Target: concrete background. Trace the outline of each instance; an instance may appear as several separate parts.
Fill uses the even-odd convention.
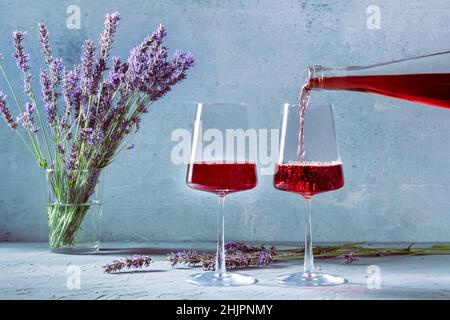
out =
[[[17,86],[20,81],[10,54],[12,50],[10,34],[16,29],[29,30],[25,48],[32,53],[35,72],[42,61],[39,53],[37,27],[39,20],[45,20],[50,30],[55,53],[71,66],[79,60],[82,42],[87,36],[97,40],[106,12],[119,11],[123,18],[113,50],[114,54],[124,56],[161,22],[168,28],[168,47],[192,50],[198,62],[188,79],[154,107],[144,120],[141,131],[132,139],[137,150],[125,152],[107,170],[105,182],[103,240],[155,241],[214,240],[216,199],[213,195],[191,190],[184,183],[186,166],[171,163],[170,153],[175,143],[170,140],[171,132],[178,128],[191,129],[196,101],[242,101],[252,105],[253,120],[260,128],[278,128],[282,102],[295,100],[309,65],[363,65],[450,49],[450,2],[433,0],[364,1],[358,0],[288,1],[255,0],[187,1],[182,0],[146,1],[10,1],[0,0],[0,50],[7,58],[5,65]],[[329,93],[328,97],[335,103],[336,120],[347,185],[340,191],[317,196],[313,204],[313,238],[318,241],[450,241],[450,198],[449,189],[450,167],[450,111],[363,94]],[[0,127],[0,241],[40,241],[46,239],[45,184],[44,173],[39,169],[15,135],[1,122]],[[298,196],[273,190],[271,176],[260,176],[258,189],[230,196],[227,202],[227,239],[268,241],[300,241],[303,236],[303,203]],[[81,10],[81,29],[70,30],[66,26],[68,5],[78,5]],[[366,11],[370,5],[378,5],[381,11],[380,30],[367,27],[371,14]],[[0,82],[0,88],[6,91],[4,82]]]

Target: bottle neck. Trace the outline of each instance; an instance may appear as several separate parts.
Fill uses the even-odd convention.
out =
[[[325,67],[319,65],[315,65],[308,68],[308,78],[306,88],[313,90],[340,90],[345,89],[341,87],[346,81],[339,81],[339,79],[345,79],[345,77],[360,76],[374,75],[379,74],[383,74],[385,70],[384,69],[371,66],[367,67],[337,67],[333,68]]]
[[[313,90],[320,90],[323,88],[324,68],[319,65],[316,65],[308,67],[308,76],[307,74],[308,79],[306,85],[307,88]]]

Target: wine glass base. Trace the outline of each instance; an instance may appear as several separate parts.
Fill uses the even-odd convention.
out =
[[[348,281],[342,277],[335,275],[328,274],[319,272],[310,273],[308,274],[299,272],[291,274],[278,276],[276,279],[278,283],[285,285],[303,287],[329,286],[333,286],[343,284]]]
[[[202,272],[204,273],[195,274],[189,277],[188,280],[191,284],[202,286],[223,287],[236,286],[250,285],[256,283],[258,280],[249,275],[237,273],[226,273],[219,277],[215,272]]]

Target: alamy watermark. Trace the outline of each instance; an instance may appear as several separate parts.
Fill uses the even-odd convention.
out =
[[[369,15],[366,22],[367,28],[371,30],[377,29],[381,29],[381,8],[377,5],[369,5],[366,10],[366,14]]]
[[[203,130],[201,122],[194,132],[197,136],[192,139],[191,131],[184,128],[179,128],[173,131],[171,135],[171,141],[175,143],[171,151],[171,159],[174,164],[179,165],[186,165],[195,160],[195,162],[220,162],[224,161],[239,162],[245,161],[257,163],[260,169],[260,174],[265,175],[273,175],[273,168],[278,158],[279,138],[279,129],[231,129],[221,130],[213,128]],[[193,146],[193,139],[195,142]]]
[[[366,285],[369,290],[380,289],[381,289],[381,270],[379,266],[377,265],[371,265],[367,267],[366,274],[365,279],[366,277]]]
[[[71,5],[66,8],[66,14],[70,15],[66,18],[66,27],[69,29],[81,29],[81,10],[79,6],[77,5]]]
[[[79,266],[75,265],[69,265],[66,270],[67,277],[66,284],[67,289],[72,290],[79,290],[81,287],[81,269]]]

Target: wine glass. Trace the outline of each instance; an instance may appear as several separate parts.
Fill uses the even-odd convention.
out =
[[[345,278],[316,271],[314,266],[311,231],[311,200],[314,195],[342,188],[344,184],[343,170],[335,130],[332,103],[310,103],[304,113],[300,112],[299,104],[284,104],[282,115],[280,138],[280,148],[279,159],[276,165],[276,171],[274,175],[274,187],[279,190],[302,195],[305,201],[305,240],[304,271],[277,277],[277,283],[296,286],[326,286],[342,284],[346,282]],[[300,120],[300,114],[304,114],[304,119]]]
[[[218,214],[218,224],[217,249],[215,267],[215,271],[201,273],[192,275],[188,280],[190,283],[205,286],[232,286],[247,285],[255,283],[256,279],[249,275],[238,273],[230,273],[226,271],[226,261],[224,243],[224,206],[225,196],[233,193],[252,189],[256,187],[257,181],[254,147],[256,146],[256,134],[252,134],[253,129],[249,128],[247,113],[247,108],[246,104],[222,103],[206,104],[198,103],[193,133],[191,156],[186,179],[188,186],[194,189],[213,193],[217,195],[219,203]]]

